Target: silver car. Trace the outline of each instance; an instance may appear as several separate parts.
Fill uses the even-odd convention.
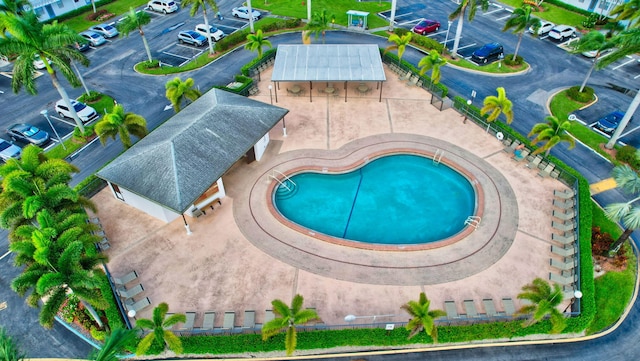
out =
[[[46,131],[39,129],[39,128],[29,124],[15,124],[6,130],[9,137],[14,141],[19,140],[24,142],[31,143],[37,145],[41,145],[45,143],[49,140],[49,135]]]
[[[106,39],[100,34],[94,31],[86,30],[88,31],[81,32],[80,35],[88,41],[90,45],[95,46],[99,46],[105,43],[106,43]]]
[[[14,158],[19,159],[21,155],[21,148],[3,139],[0,139],[0,157],[3,161],[7,161],[9,159]]]
[[[106,38],[110,38],[115,37],[119,35],[119,32],[115,27],[108,24],[100,24],[90,27],[89,30],[93,31],[100,34],[104,37]]]

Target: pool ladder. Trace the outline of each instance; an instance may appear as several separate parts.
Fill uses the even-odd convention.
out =
[[[296,183],[283,173],[275,169],[274,169],[270,175],[270,179],[271,178],[277,181],[280,185],[284,187],[289,191],[291,192],[293,189],[288,186],[285,182],[281,181],[278,177],[279,175],[283,177],[285,181],[290,183],[294,188],[297,186]]]
[[[481,217],[477,216],[470,216],[465,220],[464,224],[467,225],[469,225],[475,228],[476,230],[479,226],[481,221]]]
[[[445,150],[437,149],[435,154],[433,156],[433,162],[434,164],[438,164],[440,163],[443,156],[445,152],[443,151]]]

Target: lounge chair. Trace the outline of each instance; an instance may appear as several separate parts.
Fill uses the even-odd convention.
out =
[[[570,258],[565,258],[565,260],[564,261],[560,261],[556,259],[552,258],[550,260],[550,266],[559,269],[563,271],[567,271],[572,270],[575,268],[575,260]]]
[[[571,231],[575,228],[575,225],[573,221],[569,221],[560,223],[558,222],[552,221],[552,227],[558,230],[566,232]]]
[[[564,236],[553,233],[552,236],[552,240],[556,241],[565,245],[574,243],[576,240],[576,236],[575,232],[571,232]]]
[[[519,162],[523,160],[529,155],[530,151],[530,150],[525,148],[520,151],[517,155],[514,151],[514,155],[513,160],[517,162]]]
[[[110,243],[109,243],[107,238],[105,237],[103,238],[102,238],[98,244],[98,249],[99,247],[100,251],[105,251],[109,249],[110,247]]]
[[[568,277],[564,276],[551,272],[550,274],[549,272],[549,278],[552,282],[557,283],[561,285],[569,285],[574,283],[577,282],[577,275],[569,276]]]
[[[131,282],[136,279],[137,279],[138,275],[135,271],[131,271],[131,272],[120,278],[119,278],[112,276],[112,280],[114,284],[123,286]]]
[[[211,311],[208,311],[204,313],[204,317],[203,324],[201,328],[201,330],[211,330],[214,328],[215,318],[215,312]]]
[[[554,210],[553,212],[553,216],[557,218],[565,221],[573,219],[576,215],[572,208],[566,212],[562,212]]]
[[[265,324],[269,322],[275,318],[275,316],[272,310],[269,309],[265,311],[265,317],[264,322]]]
[[[243,326],[241,327],[247,329],[251,329],[255,328],[255,311],[251,310],[245,310],[244,313]]]
[[[229,330],[233,328],[235,323],[235,312],[233,311],[226,311],[224,317],[222,329]]]
[[[500,314],[496,311],[495,306],[493,299],[483,299],[483,305],[487,316],[492,317],[498,316]]]
[[[185,314],[186,318],[186,322],[178,329],[180,330],[192,330],[194,325],[196,314],[196,312],[186,312]]]
[[[461,318],[457,311],[457,309],[454,301],[445,301],[444,303],[445,309],[446,314],[447,312],[447,318],[450,319],[459,319]]]
[[[542,156],[538,155],[537,155],[534,159],[525,166],[531,169],[536,169],[538,165],[542,160],[543,159]]]
[[[510,298],[503,298],[502,301],[505,311],[505,313],[507,316],[511,316],[515,314],[516,310],[515,305],[512,299]]]
[[[89,220],[89,222],[95,224],[99,225],[101,224],[99,218],[97,217],[91,217]]]
[[[475,318],[480,316],[479,315],[476,308],[473,300],[464,300],[463,302],[467,317],[471,317]]]
[[[545,168],[538,173],[538,175],[544,178],[550,175],[550,173],[554,170],[555,166],[555,164],[551,163],[549,163]]]
[[[420,77],[416,75],[415,75],[409,79],[406,84],[406,85],[412,87],[410,86],[415,86],[420,79]]]
[[[554,199],[553,202],[553,206],[566,210],[575,207],[576,202],[575,201],[574,199],[570,199],[565,201]]]
[[[399,78],[399,80],[404,81],[409,80],[412,74],[411,70],[410,72],[409,70],[407,73]]]
[[[143,292],[144,290],[141,284],[139,284],[129,289],[127,289],[123,286],[116,290],[117,293],[119,297],[127,299],[133,298],[135,296]]]
[[[514,140],[511,144],[503,149],[505,152],[509,153],[513,153],[515,149],[521,142],[518,140]]]
[[[576,252],[576,249],[572,246],[564,247],[559,247],[552,245],[551,248],[551,252],[557,255],[564,257],[569,257],[573,256]]]
[[[146,297],[134,303],[129,303],[125,302],[124,307],[127,311],[133,311],[138,312],[146,307],[151,305],[151,303],[148,297]]]
[[[556,190],[554,191],[554,195],[556,198],[563,199],[565,200],[574,198],[575,194],[575,193],[573,190],[569,189],[567,190],[562,191]]]

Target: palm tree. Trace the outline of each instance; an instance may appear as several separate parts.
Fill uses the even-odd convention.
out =
[[[420,295],[419,301],[410,301],[406,304],[400,307],[407,312],[412,318],[406,326],[406,329],[410,331],[409,339],[413,337],[423,330],[437,342],[437,329],[435,325],[434,320],[439,317],[446,316],[446,312],[439,310],[429,310],[430,302],[423,291]]]
[[[503,32],[509,29],[513,28],[513,33],[518,34],[518,40],[513,56],[512,61],[516,59],[518,52],[525,30],[531,27],[535,30],[532,34],[536,34],[537,30],[540,26],[540,21],[537,17],[532,17],[531,14],[532,8],[528,4],[522,8],[515,8],[510,18],[506,21],[505,25],[502,30]]]
[[[397,50],[399,62],[399,65],[407,45],[411,42],[412,32],[408,32],[401,37],[396,34],[391,34],[388,39],[388,43],[389,42],[395,43],[385,49],[385,52],[392,50]]]
[[[258,58],[262,58],[263,53],[262,48],[265,46],[271,48],[272,46],[271,42],[267,40],[263,36],[262,30],[258,29],[255,34],[250,34],[246,35],[247,43],[244,48],[250,51],[256,51],[258,55]]]
[[[616,20],[629,20],[628,27],[626,28],[630,28],[640,22],[640,0],[630,0],[625,2],[614,7],[609,13],[610,16],[616,16]]]
[[[325,42],[326,30],[330,29],[332,21],[336,19],[334,14],[329,15],[327,10],[323,8],[322,12],[314,12],[311,20],[304,29],[308,30],[315,34],[316,40],[321,33],[322,35],[324,45]]]
[[[116,328],[107,336],[101,349],[93,352],[89,359],[96,361],[119,361],[120,359],[118,356],[126,347],[133,343],[137,336],[135,330],[129,330],[120,328]]]
[[[124,18],[117,25],[118,30],[124,35],[128,36],[131,31],[137,30],[141,36],[148,59],[149,62],[152,62],[151,52],[142,27],[150,23],[151,19],[149,15],[144,11],[140,11],[136,12],[132,7]]]
[[[474,18],[479,4],[483,12],[489,8],[489,0],[460,0],[459,5],[454,12],[449,15],[448,19],[453,20],[458,19],[456,33],[454,41],[454,45],[452,51],[452,56],[456,56],[463,26],[463,22],[465,15],[466,10],[469,9],[468,20],[471,22]]]
[[[214,53],[213,46],[211,39],[210,28],[207,15],[206,8],[207,4],[214,11],[218,11],[218,7],[215,0],[184,0],[180,3],[184,7],[191,6],[190,12],[190,16],[193,17],[195,16],[200,8],[202,8],[203,15],[204,19],[204,23],[206,27],[207,32],[207,36],[209,47],[209,53],[212,54]]]
[[[620,247],[630,236],[633,231],[640,228],[640,207],[633,204],[640,200],[640,197],[636,197],[628,202],[620,203],[613,203],[608,205],[604,208],[606,217],[613,221],[618,222],[622,221],[625,227],[624,231],[618,239],[610,246],[609,253],[614,254],[618,252]],[[618,187],[629,194],[636,195],[640,193],[640,178],[636,172],[626,164],[622,166],[617,166],[612,170],[612,175]]]
[[[547,123],[538,123],[533,126],[530,132],[527,136],[529,137],[536,135],[532,142],[534,144],[541,142],[546,142],[543,146],[535,150],[532,155],[538,154],[544,151],[546,156],[548,156],[552,148],[559,143],[563,141],[570,144],[570,149],[575,147],[575,139],[567,133],[571,126],[571,122],[568,120],[560,121],[556,116],[547,116],[545,119]]]
[[[37,213],[45,209],[57,213],[67,210],[75,212],[84,212],[84,207],[97,211],[95,205],[88,199],[80,195],[68,185],[74,173],[79,171],[76,167],[61,159],[48,159],[41,148],[33,145],[29,145],[23,149],[21,159],[10,159],[4,165],[0,166],[0,178],[2,178],[2,185],[0,193],[0,227],[10,230],[29,222],[35,217]]]
[[[481,108],[481,115],[489,114],[486,120],[489,122],[495,121],[501,114],[505,115],[507,124],[511,124],[513,120],[514,115],[512,109],[512,103],[506,96],[506,90],[502,87],[498,87],[497,90],[498,96],[488,96],[484,99],[483,104],[483,108]]]
[[[32,6],[28,0],[3,0],[0,4],[0,12],[8,13],[12,13],[18,15],[20,15],[25,12],[24,7],[27,6]]]
[[[119,135],[121,141],[126,149],[132,147],[131,134],[141,139],[147,134],[147,126],[146,121],[142,116],[129,112],[125,113],[124,108],[120,103],[113,108],[111,113],[105,115],[102,120],[95,125],[95,130],[102,144],[105,145],[108,138],[115,139],[116,135]]]
[[[516,296],[520,299],[530,300],[532,304],[523,306],[518,312],[520,314],[527,314],[531,316],[523,323],[523,327],[528,327],[542,320],[545,316],[550,315],[550,319],[552,327],[551,333],[560,333],[566,326],[566,321],[562,314],[557,308],[563,302],[563,296],[561,287],[557,284],[553,284],[553,289],[548,282],[540,278],[535,278],[533,282],[522,287],[523,292]]]
[[[295,325],[305,324],[310,321],[320,319],[315,310],[302,308],[304,300],[301,295],[296,294],[293,299],[290,307],[282,301],[278,299],[272,301],[273,311],[277,317],[263,325],[262,332],[262,339],[266,340],[281,332],[281,331],[286,330],[285,340],[286,354],[291,355],[296,348],[297,340]]]
[[[59,81],[54,65],[59,70],[72,86],[79,86],[79,80],[70,65],[70,61],[75,61],[87,66],[90,62],[86,56],[70,45],[83,41],[83,38],[65,24],[54,22],[50,24],[41,23],[34,12],[30,11],[19,15],[8,13],[0,14],[3,25],[11,36],[5,37],[0,37],[0,54],[18,54],[14,64],[12,82],[12,90],[17,93],[24,87],[27,92],[32,95],[37,94],[35,76],[36,70],[32,64],[37,55],[42,59],[48,59],[44,63],[53,85],[69,108],[78,128],[84,133],[84,125],[77,115],[74,108],[70,104],[70,100],[66,91]]]
[[[0,360],[5,361],[21,361],[26,359],[25,353],[21,350],[16,341],[11,336],[7,334],[4,328],[0,326]]]
[[[135,354],[139,356],[143,355],[151,346],[154,340],[164,348],[168,348],[178,354],[183,352],[183,348],[179,338],[169,330],[174,324],[187,322],[185,314],[176,314],[166,317],[169,308],[168,304],[163,302],[153,309],[153,319],[138,319],[136,322],[136,327],[152,330],[139,343]]]
[[[438,51],[432,49],[427,56],[424,57],[419,61],[418,66],[420,69],[420,75],[423,75],[427,70],[432,70],[430,79],[433,84],[438,84],[440,80],[441,76],[440,68],[446,64],[447,60],[440,55]]]
[[[580,87],[579,92],[583,92],[589,78],[596,67],[603,51],[610,49],[614,46],[612,43],[606,39],[606,36],[599,31],[591,31],[582,37],[576,43],[572,44],[573,48],[573,53],[581,53],[587,51],[596,51],[596,54],[593,60],[593,63]]]
[[[194,82],[193,78],[188,78],[183,82],[178,76],[172,80],[168,81],[165,86],[166,90],[166,96],[173,106],[176,113],[180,111],[182,102],[185,98],[193,102],[203,94],[199,90],[194,88]]]

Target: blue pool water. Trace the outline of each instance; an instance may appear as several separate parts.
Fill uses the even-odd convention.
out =
[[[281,214],[291,221],[314,231],[339,238],[368,243],[401,245],[429,243],[445,239],[461,231],[468,216],[473,215],[475,208],[475,193],[469,181],[459,173],[443,164],[435,165],[431,159],[415,155],[401,154],[381,157],[351,172],[344,174],[301,173],[290,177],[296,186],[290,185],[292,191],[280,185],[273,194],[274,204]]]

